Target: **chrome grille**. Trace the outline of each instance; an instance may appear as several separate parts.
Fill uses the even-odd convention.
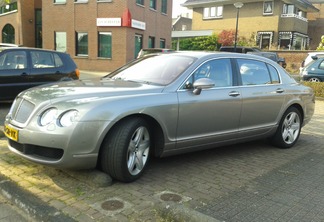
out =
[[[35,105],[32,103],[26,100],[21,98],[17,98],[13,106],[12,111],[12,119],[20,123],[25,123],[31,114],[34,109]]]

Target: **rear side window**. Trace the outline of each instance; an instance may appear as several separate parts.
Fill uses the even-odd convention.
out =
[[[322,60],[322,61],[319,65],[319,69],[324,69],[324,60]]]
[[[63,62],[59,56],[56,53],[52,52],[33,51],[31,51],[32,67],[35,68],[50,68],[59,67],[63,66]]]
[[[243,86],[244,85],[260,85],[271,84],[275,83],[275,81],[279,81],[279,77],[274,77],[279,74],[275,74],[276,70],[274,70],[270,68],[268,69],[267,65],[263,62],[258,61],[254,60],[242,59],[237,59],[238,64],[240,71]],[[273,82],[271,76],[272,74],[273,76],[274,80]]]
[[[268,64],[269,73],[270,71],[271,80],[272,84],[276,84],[280,83],[280,80],[279,75],[277,71],[273,66],[269,65]]]
[[[11,51],[4,53],[0,58],[0,68],[1,70],[10,69],[26,69],[27,67],[27,56],[25,51]]]

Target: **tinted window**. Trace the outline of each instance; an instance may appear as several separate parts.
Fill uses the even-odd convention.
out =
[[[232,86],[232,71],[230,59],[218,59],[214,60],[211,60],[201,65],[192,75],[188,80],[183,88],[192,88],[193,83],[198,79],[203,78],[208,78],[214,81],[215,83],[215,87],[221,87]]]
[[[241,59],[237,59],[238,63],[242,80],[242,84],[245,85],[258,85],[267,84],[271,83],[271,80],[269,72],[267,67],[265,63],[260,61]]]
[[[23,69],[27,68],[27,59],[26,52],[22,51],[10,51],[12,52],[7,52],[3,54],[0,58],[0,69]]]
[[[324,61],[323,59],[321,63],[320,61],[319,68],[320,69],[324,69]]]
[[[38,51],[31,51],[32,67],[35,68],[50,68],[59,67],[63,65],[63,63],[60,57],[55,53]]]

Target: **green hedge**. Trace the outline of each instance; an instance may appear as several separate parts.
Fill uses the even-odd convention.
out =
[[[302,82],[302,84],[310,87],[314,90],[315,94],[316,97],[320,97],[324,98],[324,82]]]

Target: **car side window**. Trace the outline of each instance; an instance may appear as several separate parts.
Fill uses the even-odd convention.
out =
[[[270,84],[272,83],[268,69],[265,63],[260,61],[245,59],[237,59],[238,64],[241,76],[243,86],[244,85],[257,85]]]
[[[214,81],[215,85],[215,87],[223,87],[232,86],[232,71],[230,59],[215,59],[204,63],[193,73],[184,87],[185,88],[192,88],[193,83],[198,79],[203,78],[208,78]]]
[[[279,75],[276,69],[272,66],[268,64],[268,68],[270,73],[271,79],[272,84],[276,84],[280,83],[280,80]]]
[[[4,53],[0,58],[0,68],[1,70],[10,69],[26,69],[27,67],[27,57],[26,52],[22,51],[11,51]]]
[[[57,54],[49,52],[35,51],[31,51],[32,64],[33,68],[50,68],[59,67],[63,65],[63,63],[59,56]]]
[[[319,65],[319,69],[324,69],[324,59]]]

